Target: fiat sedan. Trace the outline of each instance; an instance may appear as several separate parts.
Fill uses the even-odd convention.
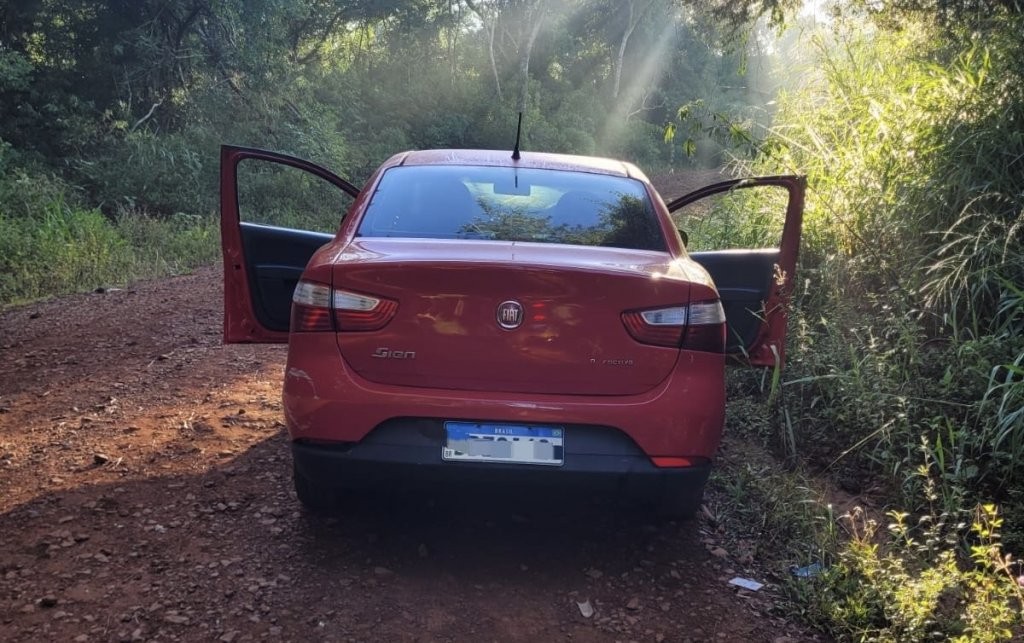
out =
[[[551,489],[581,485],[608,494],[633,494],[668,516],[691,515],[698,506],[723,431],[726,360],[778,369],[783,363],[787,307],[797,258],[805,183],[801,177],[778,176],[722,181],[666,203],[637,166],[609,159],[541,153],[469,150],[408,151],[389,158],[360,189],[328,170],[296,157],[226,145],[221,154],[221,203],[226,343],[288,343],[282,398],[298,498],[309,510],[329,510],[340,496],[409,479],[470,485],[539,483]],[[242,220],[238,168],[241,163],[286,166],[353,199],[347,209],[334,212],[333,233]],[[673,217],[678,210],[754,187],[780,191],[781,238],[774,248],[689,251]]]

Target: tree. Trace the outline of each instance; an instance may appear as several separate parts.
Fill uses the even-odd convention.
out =
[[[655,0],[627,0],[626,4],[620,8],[619,13],[626,13],[622,34],[614,67],[614,81],[612,93],[613,98],[619,98],[621,78],[625,53],[628,42],[634,30],[644,15],[653,5]]]
[[[476,14],[487,27],[489,44],[488,48],[497,95],[502,99],[500,76],[496,56],[496,45],[501,50],[501,44],[496,42],[496,36],[509,42],[513,50],[520,83],[520,93],[517,106],[520,111],[525,111],[529,98],[530,60],[537,38],[549,15],[549,0],[466,0],[467,6]]]

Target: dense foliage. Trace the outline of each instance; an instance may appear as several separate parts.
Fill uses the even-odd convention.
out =
[[[211,187],[217,143],[230,142],[282,150],[319,160],[358,181],[394,150],[443,146],[510,148],[517,109],[526,111],[526,146],[537,149],[625,155],[645,164],[659,163],[670,153],[660,142],[660,126],[678,104],[702,96],[724,104],[746,100],[749,80],[737,75],[742,57],[716,48],[701,18],[667,0],[610,3],[600,0],[382,1],[214,2],[207,0],[104,2],[17,0],[0,9],[0,137],[29,160],[47,163],[105,208],[127,200],[160,213],[212,210]]]
[[[1005,553],[1024,551],[1024,333],[1024,40],[1020,7],[993,5],[987,13],[965,14],[952,5],[931,13],[912,5],[871,16],[853,8],[808,40],[806,75],[798,88],[780,93],[777,120],[756,146],[748,171],[796,171],[808,174],[810,185],[792,350],[782,388],[778,434],[789,456],[822,467],[848,491],[890,498],[908,511],[891,513],[888,539],[875,518],[860,513],[846,520],[850,540],[823,545],[817,559],[834,563],[828,571],[799,590],[814,619],[837,636],[858,640],[1001,640],[1010,637],[1023,605],[1016,578],[1024,569]]]
[[[756,62],[758,54],[717,46],[717,32],[705,17],[671,0],[572,0],[312,0],[243,2],[239,0],[13,0],[0,7],[0,154],[4,194],[17,195],[0,206],[0,226],[11,249],[0,260],[0,274],[15,275],[0,283],[0,302],[95,285],[125,271],[121,249],[111,254],[106,275],[69,267],[78,280],[32,274],[44,264],[22,260],[52,253],[52,236],[28,235],[22,230],[51,227],[42,213],[59,213],[62,220],[81,210],[83,225],[132,244],[128,234],[106,229],[142,215],[151,227],[176,216],[179,222],[159,235],[180,232],[190,220],[204,227],[216,209],[218,145],[226,142],[277,150],[318,161],[359,184],[389,154],[411,148],[454,147],[511,148],[517,110],[525,112],[525,148],[623,156],[649,167],[695,162],[662,141],[661,126],[678,104],[702,97],[725,109],[759,97],[755,76],[738,73]],[[84,253],[70,247],[84,233],[77,224],[62,233],[71,256]],[[188,265],[210,258],[210,250],[195,246],[200,255],[163,258]]]

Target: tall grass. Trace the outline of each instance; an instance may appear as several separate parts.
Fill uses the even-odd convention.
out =
[[[906,21],[899,30],[840,28],[814,40],[814,60],[801,87],[781,96],[776,123],[747,173],[802,172],[809,178],[800,282],[790,326],[791,346],[776,429],[785,445],[852,493],[872,495],[897,507],[889,535],[865,518],[849,527],[848,539],[836,548],[834,567],[799,597],[814,622],[843,640],[1006,640],[1021,621],[1021,604],[1015,576],[1024,570],[1007,552],[1024,552],[1024,297],[1024,40],[1024,20],[1003,16],[962,34]]]
[[[70,209],[61,199],[47,204],[33,216],[20,218],[0,217],[0,300],[4,303],[102,285],[112,275],[125,275],[132,263],[131,248],[99,211]]]
[[[816,38],[816,70],[802,88],[780,97],[779,120],[752,171],[801,171],[810,176],[798,321],[786,387],[789,416],[798,424],[806,447],[839,453],[839,466],[886,472],[911,503],[918,491],[915,474],[922,435],[952,471],[941,478],[973,498],[996,497],[1010,486],[1024,487],[1016,463],[1024,461],[1020,405],[1024,264],[1024,50],[1019,40],[1020,23],[996,22],[985,40],[968,35],[953,44],[931,26],[907,24],[900,31],[844,30]]]
[[[21,200],[8,201],[0,215],[0,306],[67,293],[123,284],[130,280],[178,273],[215,260],[218,252],[218,230],[212,217],[177,215],[167,218],[153,218],[142,212],[121,208],[113,219],[96,209],[83,208],[68,197],[70,188],[51,178],[16,171],[0,183],[0,193],[21,194]],[[29,190],[18,192],[17,186],[27,186]]]

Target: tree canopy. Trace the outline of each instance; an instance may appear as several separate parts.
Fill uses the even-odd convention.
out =
[[[11,0],[0,11],[0,138],[25,158],[54,167],[107,205],[130,196],[157,211],[185,210],[166,190],[138,190],[139,180],[122,175],[128,161],[192,182],[209,172],[217,143],[230,142],[275,148],[311,156],[359,179],[390,153],[401,149],[446,146],[509,147],[513,136],[515,111],[526,113],[525,142],[539,149],[624,156],[649,165],[687,161],[662,141],[661,129],[680,104],[697,98],[724,103],[748,100],[750,51],[723,46],[708,14],[674,0],[375,0]]]

